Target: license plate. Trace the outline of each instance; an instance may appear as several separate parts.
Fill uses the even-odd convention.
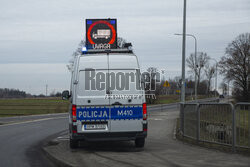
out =
[[[105,124],[86,124],[82,127],[84,127],[84,130],[103,130],[107,129],[107,125]]]

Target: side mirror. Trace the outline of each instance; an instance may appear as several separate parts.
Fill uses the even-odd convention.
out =
[[[69,93],[69,92],[70,91],[66,90],[62,92],[62,99],[64,100],[68,100],[70,96]]]

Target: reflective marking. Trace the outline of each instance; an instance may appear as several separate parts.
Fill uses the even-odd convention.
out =
[[[164,120],[160,118],[148,118],[148,120],[156,120],[154,121],[160,120]]]
[[[14,123],[7,123],[3,125],[0,125],[0,127],[14,125],[22,124],[36,122],[44,121],[49,120],[58,119],[67,118],[69,117],[56,117],[54,118],[46,118],[34,120],[20,122]]]
[[[95,107],[91,106],[93,107],[77,107],[77,120],[84,121],[90,121],[111,120],[121,120],[142,119],[143,115],[142,114],[142,106],[120,106],[104,107],[106,106]]]
[[[122,119],[126,120],[124,119],[142,119],[143,115],[142,114],[142,107],[140,106],[118,106],[120,107],[115,107],[111,108],[111,117],[112,121],[114,118],[114,120],[118,119],[118,120]]]
[[[77,120],[85,120],[83,121],[92,120],[105,120],[109,119],[109,108],[103,107],[105,108],[100,107],[96,108],[98,107],[93,107],[89,108],[85,107],[80,107],[82,108],[77,108]]]

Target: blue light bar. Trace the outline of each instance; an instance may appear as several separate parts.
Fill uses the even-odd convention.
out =
[[[87,20],[87,24],[92,24],[92,20]]]
[[[110,20],[110,24],[115,24],[117,22],[114,20]]]
[[[86,53],[87,52],[87,48],[85,47],[86,46],[82,47],[82,53]]]

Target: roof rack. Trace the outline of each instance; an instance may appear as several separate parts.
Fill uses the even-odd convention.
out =
[[[88,50],[84,52],[82,52],[82,55],[88,54],[92,54],[105,53],[132,53],[134,52],[130,49],[126,48],[121,48],[123,49],[108,49],[106,50],[102,49],[98,49]]]

